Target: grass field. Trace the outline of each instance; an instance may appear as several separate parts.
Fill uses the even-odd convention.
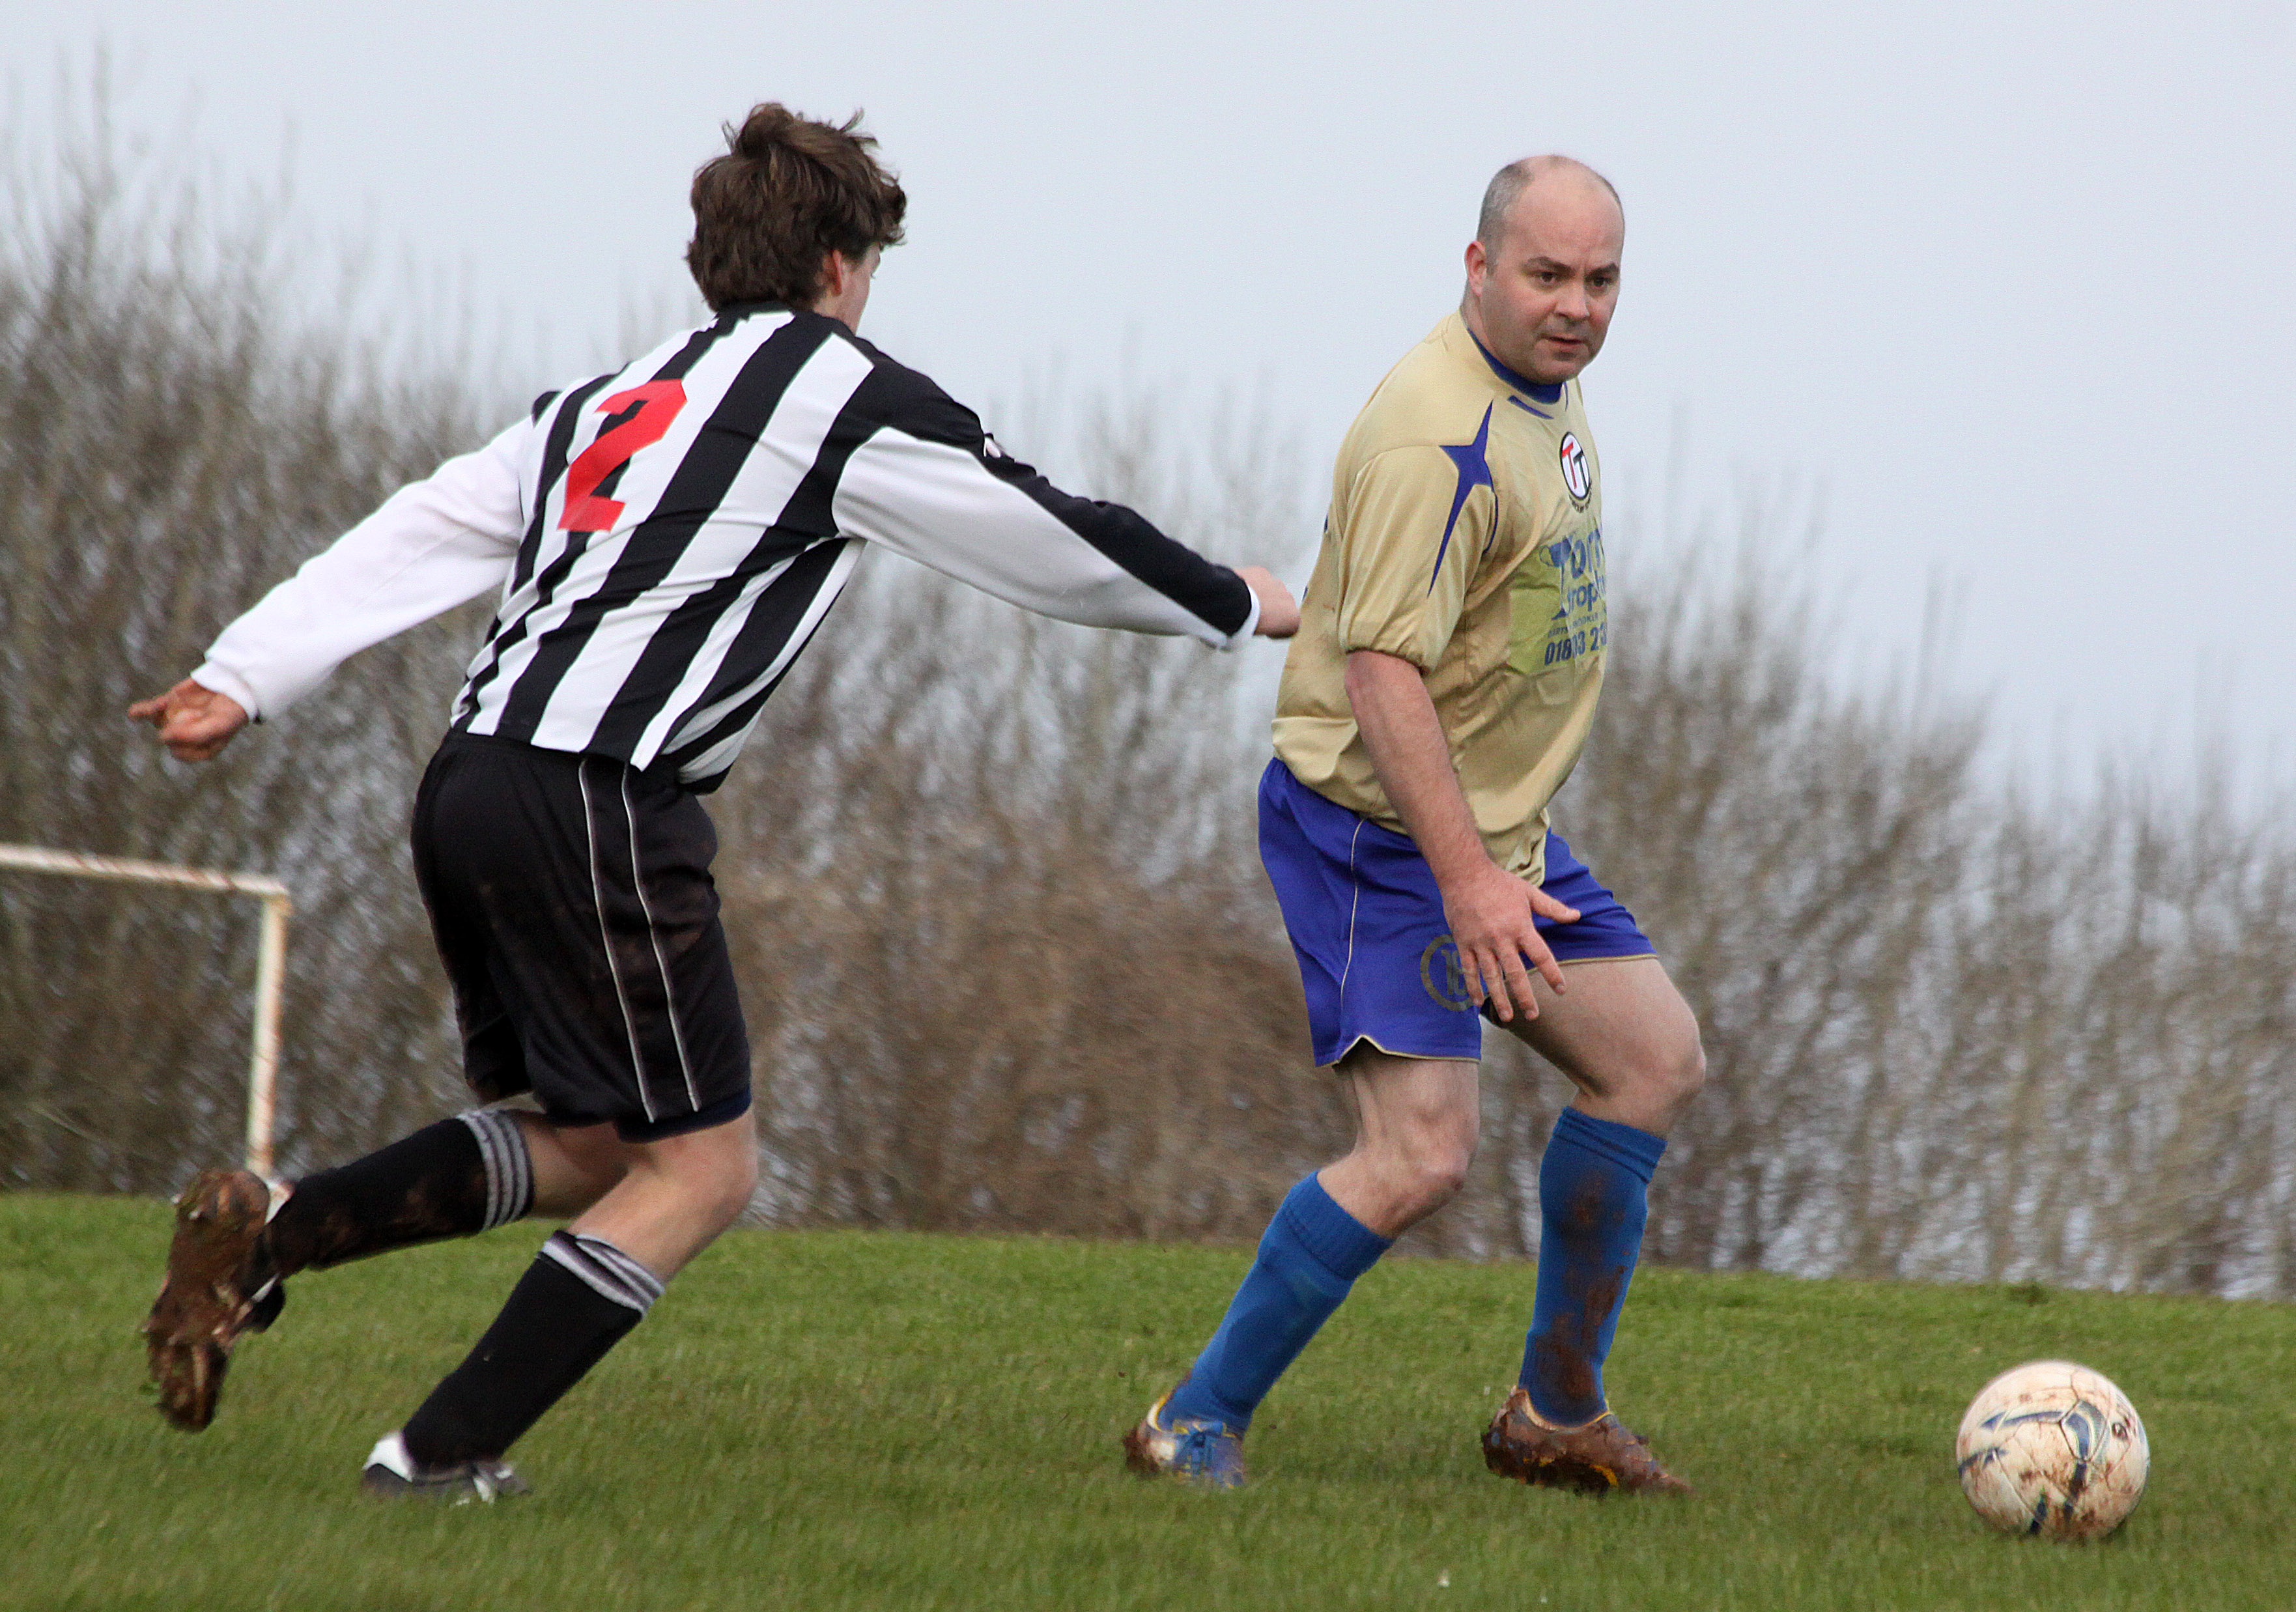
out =
[[[168,1210],[148,1201],[0,1196],[1,1607],[472,1612],[472,1608],[2296,1608],[2295,1310],[2215,1302],[1644,1272],[1611,1369],[1614,1401],[1703,1492],[1692,1502],[1598,1502],[1506,1485],[1482,1471],[1475,1440],[1520,1350],[1529,1269],[1399,1261],[1374,1272],[1266,1407],[1251,1437],[1252,1488],[1209,1497],[1122,1471],[1117,1436],[1185,1362],[1244,1264],[1240,1251],[870,1234],[735,1233],[705,1256],[622,1347],[515,1452],[537,1493],[492,1509],[376,1504],[355,1490],[359,1461],[474,1337],[539,1240],[531,1226],[300,1279],[280,1327],[242,1349],[217,1425],[196,1437],[167,1429],[141,1397],[137,1322],[154,1288]],[[2155,1455],[2152,1490],[2119,1536],[2083,1550],[1987,1534],[1959,1497],[1949,1448],[1962,1404],[1998,1368],[2051,1354],[2080,1358],[2118,1379],[2145,1414]]]

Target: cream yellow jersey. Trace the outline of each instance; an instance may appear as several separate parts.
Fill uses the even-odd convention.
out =
[[[1608,629],[1598,464],[1576,381],[1542,387],[1511,371],[1487,352],[1454,313],[1388,373],[1356,420],[1339,454],[1324,540],[1280,685],[1274,748],[1300,781],[1328,799],[1400,831],[1404,826],[1375,776],[1344,688],[1347,655],[1360,649],[1391,653],[1421,667],[1470,808],[1493,860],[1519,875],[1543,876],[1547,804],[1581,754],[1603,679]]]

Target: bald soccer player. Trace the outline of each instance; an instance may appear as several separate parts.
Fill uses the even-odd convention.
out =
[[[1220,1489],[1243,1483],[1242,1440],[1263,1395],[1390,1242],[1457,1192],[1478,1145],[1480,1032],[1485,1016],[1554,1062],[1578,1086],[1541,1163],[1542,1235],[1535,1300],[1520,1379],[1482,1438],[1490,1469],[1527,1482],[1590,1491],[1685,1491],[1608,1411],[1602,1371],[1638,1253],[1649,1182],[1670,1126],[1701,1084],[1704,1065],[1695,1020],[1632,917],[1548,824],[1547,805],[1581,753],[1603,681],[1607,631],[1599,471],[1577,378],[1602,348],[1619,293],[1624,218],[1613,188],[1579,162],[1540,156],[1503,168],[1487,189],[1461,304],[1381,382],[1341,449],[1324,537],[1281,684],[1273,760],[1259,788],[1261,850],[1299,960],[1318,1061],[1348,1082],[1359,1119],[1353,1150],[1295,1185],[1279,1208],[1226,1316],[1189,1373],[1125,1439],[1133,1468]]]

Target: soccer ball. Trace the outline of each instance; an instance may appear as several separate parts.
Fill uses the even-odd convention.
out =
[[[2132,1404],[2114,1384],[2100,1373],[2068,1361],[2038,1361],[2017,1366],[1988,1384],[1972,1401],[1959,1427],[1956,1450],[1961,1485],[1973,1508],[1989,1523],[2004,1531],[2062,1541],[2102,1539],[2121,1523],[2141,1497],[2150,1467],[2146,1431]]]

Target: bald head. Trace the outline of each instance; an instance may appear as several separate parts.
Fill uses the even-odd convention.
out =
[[[1465,249],[1467,282],[1461,312],[1477,339],[1510,370],[1538,385],[1557,384],[1576,376],[1601,349],[1618,295],[1624,224],[1617,192],[1602,176],[1573,159],[1549,155],[1525,159],[1499,170],[1486,191],[1477,237]]]
[[[1526,191],[1541,182],[1578,189],[1596,187],[1606,192],[1623,222],[1623,209],[1614,186],[1600,173],[1575,159],[1557,154],[1544,154],[1523,158],[1501,168],[1490,180],[1482,200],[1476,235],[1488,251],[1497,249],[1514,208]]]

